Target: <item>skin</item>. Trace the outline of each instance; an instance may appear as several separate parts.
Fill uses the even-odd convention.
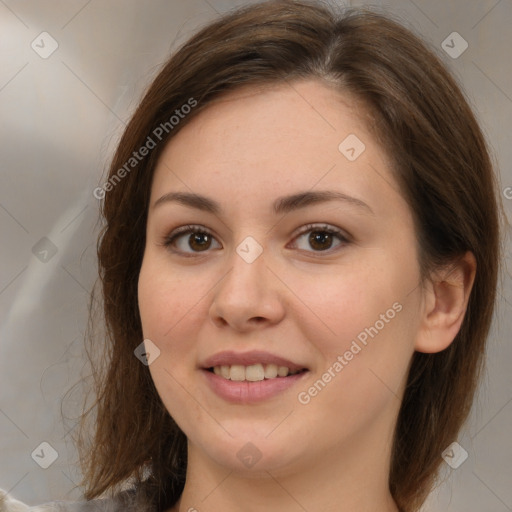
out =
[[[161,156],[152,183],[145,252],[139,278],[139,305],[145,339],[150,339],[161,352],[148,368],[165,406],[187,436],[189,461],[184,492],[172,511],[239,511],[242,504],[245,511],[398,511],[388,489],[391,440],[413,351],[436,352],[448,347],[460,328],[475,273],[475,260],[469,252],[454,271],[440,271],[421,287],[413,214],[400,193],[384,151],[365,128],[365,113],[357,101],[320,81],[310,80],[264,87],[246,87],[227,94],[199,114],[170,141]],[[309,367],[309,374],[301,383],[259,404],[230,404],[218,396],[206,385],[199,362],[222,350],[246,351],[263,349]],[[402,307],[355,356],[306,405],[298,401],[298,393],[306,391],[348,350],[359,333],[374,325],[396,302]],[[277,197],[310,190],[336,190],[363,201],[370,209],[341,201],[318,203],[276,217],[270,206]],[[153,203],[164,194],[178,191],[199,193],[220,202],[223,212],[215,215],[174,202]],[[211,231],[212,237],[195,244],[190,234],[182,235],[174,244],[175,253],[162,243],[173,229],[195,223]],[[310,233],[323,230],[317,227],[300,234],[309,222],[341,229],[349,241],[334,238],[314,245],[307,241]],[[355,161],[349,161],[337,147],[351,133],[365,143],[365,149]],[[248,235],[256,239],[264,252],[249,264],[235,250]],[[237,452],[250,441],[262,457],[250,469],[240,462]]]

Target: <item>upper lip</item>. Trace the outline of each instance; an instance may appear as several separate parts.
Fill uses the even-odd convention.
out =
[[[282,357],[263,351],[236,352],[232,351],[222,351],[204,360],[201,366],[206,369],[218,366],[223,366],[240,365],[247,366],[259,363],[264,364],[274,364],[288,368],[292,371],[307,369],[307,367],[296,363]]]

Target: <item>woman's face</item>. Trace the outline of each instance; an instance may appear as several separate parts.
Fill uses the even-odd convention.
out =
[[[211,105],[188,124],[168,143],[155,170],[148,215],[146,245],[139,281],[139,303],[144,337],[153,356],[149,369],[162,402],[189,439],[190,457],[241,472],[274,471],[283,474],[336,458],[368,468],[368,462],[390,454],[392,432],[420,324],[422,303],[416,240],[411,211],[400,193],[385,155],[365,127],[356,103],[316,80],[263,88],[242,88]],[[185,231],[190,224],[196,233]],[[160,352],[155,358],[154,344]]]

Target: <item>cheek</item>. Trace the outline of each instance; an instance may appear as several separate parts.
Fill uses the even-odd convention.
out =
[[[195,400],[191,399],[196,393],[190,385],[196,362],[196,346],[189,341],[194,337],[193,329],[200,325],[197,317],[201,305],[199,298],[201,290],[187,279],[174,271],[171,277],[165,266],[150,253],[145,255],[139,276],[138,287],[139,308],[144,338],[149,339],[159,347],[160,355],[148,367],[158,393],[166,408],[172,415],[182,430],[189,431],[193,424],[201,419],[201,409]]]
[[[317,371],[314,378],[299,390],[300,395],[296,397],[305,422],[313,429],[317,424],[323,424],[330,434],[325,436],[325,447],[328,451],[330,435],[350,438],[365,430],[367,426],[380,422],[387,423],[398,411],[410,361],[413,354],[414,324],[416,320],[413,305],[408,301],[396,305],[396,310],[386,308],[387,302],[383,301],[384,308],[378,303],[361,302],[367,308],[356,317],[340,314],[336,325],[340,334],[337,339],[325,337],[318,346],[323,350],[323,363]],[[375,316],[375,312],[384,314],[389,323]]]
[[[324,355],[332,356],[333,353],[342,353],[350,348],[351,342],[359,336],[361,342],[370,337],[368,330],[375,335],[375,323],[379,332],[389,330],[389,325],[396,322],[405,295],[401,291],[406,285],[404,276],[398,278],[394,269],[382,261],[380,265],[371,265],[368,261],[358,264],[352,263],[338,267],[328,274],[292,279],[295,284],[294,293],[304,305],[301,320],[303,328],[307,330],[307,336]]]
[[[341,410],[356,410],[377,408],[385,402],[398,396],[413,353],[414,342],[419,323],[418,289],[412,294],[417,277],[417,268],[412,254],[409,263],[388,257],[376,258],[370,264],[354,264],[341,269],[328,279],[310,279],[295,291],[299,297],[305,297],[304,303],[309,307],[301,321],[306,338],[310,340],[321,355],[320,364],[315,373],[320,376],[320,381],[311,392],[311,396],[323,395],[318,401],[336,405]]]
[[[153,340],[159,344],[165,345],[166,340],[174,338],[176,332],[183,328],[185,324],[190,325],[189,318],[194,315],[194,311],[200,306],[200,297],[203,295],[200,282],[192,282],[187,277],[174,270],[171,274],[157,258],[150,254],[144,257],[139,277],[138,286],[138,294],[139,308],[144,336]]]

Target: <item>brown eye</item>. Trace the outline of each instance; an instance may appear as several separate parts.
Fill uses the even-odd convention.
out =
[[[311,252],[317,252],[327,251],[332,248],[334,239],[337,239],[341,242],[337,245],[339,246],[345,245],[350,242],[341,230],[324,225],[307,225],[303,231],[294,240],[298,240],[307,235],[308,235],[306,243],[307,247],[299,247],[299,249]],[[310,248],[315,250],[311,251]]]
[[[164,245],[174,252],[186,254],[192,254],[206,251],[211,248],[212,243],[215,239],[209,231],[199,226],[185,226],[178,229],[165,238]]]
[[[190,248],[201,251],[209,248],[211,244],[212,239],[210,235],[206,233],[193,233],[188,240],[188,244]]]
[[[325,250],[331,247],[333,241],[331,233],[324,232],[320,231],[316,231],[311,233],[309,237],[309,242],[313,248],[320,250]]]

